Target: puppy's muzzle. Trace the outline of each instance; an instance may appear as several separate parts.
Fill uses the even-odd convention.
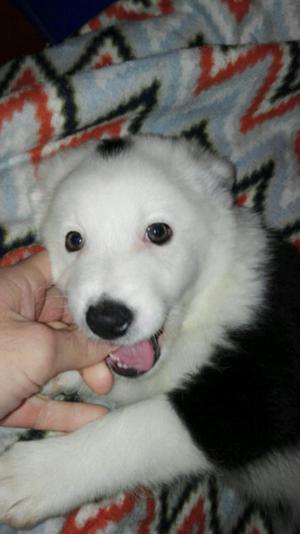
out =
[[[101,338],[107,340],[113,340],[124,336],[127,332],[134,318],[133,313],[130,309],[121,302],[110,300],[103,300],[89,307],[86,313],[86,322],[92,332]]]

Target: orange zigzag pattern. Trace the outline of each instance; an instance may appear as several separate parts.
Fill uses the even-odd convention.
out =
[[[48,96],[42,84],[38,82],[32,69],[26,68],[16,79],[11,89],[12,93],[0,103],[0,131],[5,122],[11,122],[15,114],[21,112],[28,103],[35,105],[35,116],[39,126],[37,141],[34,147],[30,150],[31,160],[35,166],[39,164],[43,156],[43,148],[54,136],[54,129],[52,126],[52,113],[48,105]],[[125,119],[121,118],[108,123],[96,126],[79,134],[74,135],[62,142],[60,146],[77,146],[91,139],[95,139],[100,138],[106,134],[113,137],[119,137],[121,129]]]
[[[131,514],[136,506],[139,506],[140,498],[146,499],[145,500],[146,516],[140,521],[136,531],[137,534],[150,534],[150,528],[155,516],[155,501],[154,497],[150,491],[144,488],[141,488],[141,494],[139,498],[137,492],[125,494],[124,497],[120,503],[114,502],[106,507],[105,508],[100,506],[96,514],[88,518],[83,525],[77,525],[77,520],[78,509],[70,513],[65,522],[61,534],[95,534],[106,529],[110,523],[119,524],[123,519]]]
[[[237,23],[240,23],[242,20],[246,15],[248,13],[252,3],[252,0],[222,0],[223,2],[227,4],[229,9],[236,19]]]
[[[100,17],[102,14],[109,18],[114,18],[118,20],[145,20],[157,16],[150,12],[144,11],[139,12],[131,10],[126,9],[121,3],[117,3],[113,5],[106,8],[103,13],[100,13]],[[159,0],[158,5],[161,15],[169,15],[175,11],[172,0]],[[98,14],[97,16],[88,22],[88,25],[92,31],[98,31],[101,27],[101,21]]]
[[[54,133],[54,129],[52,125],[52,113],[48,106],[48,96],[42,84],[37,81],[33,72],[30,68],[24,70],[15,82],[13,89],[15,92],[2,100],[0,103],[0,131],[5,122],[11,122],[15,114],[22,111],[25,105],[32,104],[35,108],[35,115],[39,128],[37,142],[38,145],[43,145],[50,140]],[[32,149],[31,153],[32,161],[34,162],[35,149]]]
[[[286,100],[282,101],[269,110],[264,112],[260,112],[260,108],[268,91],[276,79],[283,65],[283,49],[279,44],[271,43],[256,46],[247,50],[239,55],[237,59],[233,61],[229,61],[227,65],[219,70],[216,74],[212,74],[215,50],[211,47],[202,47],[200,50],[200,64],[201,74],[194,95],[197,96],[202,92],[214,86],[219,85],[250,68],[254,67],[257,63],[262,61],[268,56],[272,56],[272,62],[264,79],[258,91],[243,117],[240,120],[240,131],[244,134],[258,125],[268,120],[284,114],[300,104],[300,94],[292,96]],[[221,53],[219,49],[217,53]]]
[[[105,136],[116,138],[120,138],[122,128],[125,122],[125,118],[120,118],[113,121],[95,126],[91,128],[87,129],[80,133],[72,135],[54,143],[54,146],[50,147],[39,146],[35,148],[35,154],[34,159],[36,166],[41,162],[43,158],[55,155],[59,150],[71,147],[75,148],[91,140],[95,140],[100,139]]]
[[[0,267],[4,267],[11,266],[31,256],[32,255],[42,251],[44,249],[41,245],[37,244],[31,244],[33,245],[23,246],[15,249],[7,253],[4,257],[0,259]]]

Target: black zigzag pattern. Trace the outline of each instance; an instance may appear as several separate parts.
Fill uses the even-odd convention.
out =
[[[180,492],[175,501],[174,494],[175,494],[173,486],[164,486],[159,496],[160,506],[159,518],[157,530],[157,534],[164,534],[167,532],[171,532],[176,526],[178,518],[183,511],[184,508],[189,501],[193,493],[196,492],[199,485],[199,479],[196,478],[188,482],[184,479],[180,480]]]
[[[139,92],[132,94],[129,98],[107,113],[105,115],[97,117],[93,122],[86,124],[75,132],[72,133],[78,133],[94,127],[100,124],[104,124],[118,118],[126,117],[128,115],[129,124],[128,129],[129,134],[137,134],[141,129],[147,117],[154,109],[158,102],[160,83],[157,79],[154,79],[149,86],[141,88]]]
[[[210,519],[209,524],[210,530],[212,534],[223,534],[221,528],[218,514],[219,500],[219,492],[217,483],[215,477],[211,476],[208,483],[208,496],[210,504]]]
[[[141,5],[146,8],[151,7],[151,5],[152,5],[150,0],[132,0],[133,5],[134,4]]]
[[[209,136],[208,131],[208,120],[204,119],[198,123],[193,125],[188,129],[182,131],[180,134],[188,140],[193,139],[197,141],[200,145],[208,150],[214,151],[213,144]]]
[[[64,74],[59,74],[44,52],[42,51],[35,55],[35,63],[50,83],[55,86],[58,96],[62,102],[62,116],[64,119],[64,123],[63,130],[60,137],[64,137],[72,133],[78,127],[77,114],[77,108],[75,102],[74,91],[70,77]]]
[[[188,480],[184,479],[178,480],[176,484],[180,486],[180,491],[176,494],[173,485],[169,486],[164,486],[159,495],[159,501],[160,505],[157,511],[158,517],[158,521],[156,529],[157,534],[164,534],[168,532],[176,532],[179,525],[182,525],[182,516],[187,516],[191,507],[193,507],[198,498],[205,495],[205,522],[206,528],[205,532],[212,534],[224,534],[223,526],[221,524],[219,516],[220,510],[220,489],[217,480],[214,476],[200,476]],[[261,507],[254,503],[250,503],[245,506],[228,534],[246,534],[250,531],[252,524],[257,524],[258,517],[263,526],[265,534],[274,534],[273,530],[272,523],[267,514]],[[207,485],[207,490],[203,493],[203,484]]]
[[[32,58],[34,67],[42,74],[51,85],[55,87],[58,97],[62,103],[61,116],[63,119],[63,128],[60,137],[64,137],[72,134],[78,130],[78,112],[75,100],[74,91],[72,80],[72,75],[81,70],[90,62],[92,57],[96,54],[100,47],[108,41],[112,47],[116,50],[122,62],[134,58],[133,53],[130,47],[127,43],[120,30],[115,27],[110,27],[96,35],[85,51],[68,72],[62,74],[58,72],[54,65],[48,57],[46,52],[42,51],[38,53]],[[8,88],[13,79],[16,78],[21,71],[26,60],[22,59],[17,59],[12,61],[5,76],[0,82],[0,96],[2,96]],[[133,126],[133,130],[138,131],[139,127],[139,122],[143,122],[143,117],[146,116],[146,107],[152,108],[152,98],[153,92],[145,90],[142,96],[136,99],[133,97],[132,102],[127,104],[128,110],[136,105],[140,105],[143,110],[136,122]],[[145,101],[145,106],[141,101]],[[120,109],[122,112],[122,105]]]
[[[188,48],[204,46],[206,43],[203,33],[197,33],[193,38],[188,41],[187,46]]]
[[[268,534],[274,534],[273,528],[271,522],[263,510],[254,504],[249,504],[245,509],[232,530],[230,534],[246,534],[253,531],[250,528],[254,518],[259,517],[264,527],[264,531]]]
[[[2,224],[0,227],[0,258],[4,257],[7,253],[18,248],[30,246],[36,242],[36,238],[34,234],[30,232],[23,237],[17,238],[12,241],[8,243],[5,242],[6,240],[7,231]]]
[[[282,236],[282,237],[287,239],[296,235],[300,233],[300,219],[291,224],[287,224],[280,232]]]
[[[31,68],[41,75],[37,77],[44,77],[51,85],[55,87],[58,98],[61,100],[62,104],[61,115],[63,118],[63,130],[61,134],[61,138],[71,134],[78,126],[77,117],[77,108],[75,102],[74,91],[70,76],[58,73],[54,65],[48,58],[46,52],[42,51],[33,56]],[[22,69],[26,67],[26,58],[24,59],[17,59],[12,61],[4,78],[0,83],[0,98],[5,93],[12,81],[22,74]]]
[[[235,182],[232,188],[233,197],[237,197],[246,192],[254,191],[251,207],[262,215],[263,218],[265,207],[265,203],[267,195],[268,187],[275,173],[275,163],[272,159],[262,164],[260,168],[256,169],[249,175],[244,176],[241,180]],[[283,239],[290,240],[297,239],[300,233],[300,220],[298,217],[294,222],[288,223],[281,228],[276,229]]]
[[[114,48],[117,52],[121,62],[127,61],[134,58],[133,52],[125,37],[118,28],[114,26],[110,26],[104,30],[100,31],[95,36],[89,44],[84,52],[70,69],[65,73],[71,76],[78,72],[83,70],[87,66],[88,66],[93,56],[98,55],[101,48],[106,42],[110,42],[110,47]]]
[[[2,97],[9,86],[11,82],[15,77],[21,66],[23,61],[21,58],[17,58],[19,59],[12,60],[10,64],[7,72],[4,77],[0,82],[0,97]]]
[[[232,192],[235,197],[246,191],[255,190],[255,193],[253,199],[253,208],[257,211],[261,213],[264,209],[264,203],[268,186],[272,177],[274,176],[275,167],[275,163],[273,160],[269,160],[261,165],[260,169],[256,169],[249,175],[247,175],[237,182],[235,182],[232,188]]]
[[[279,99],[286,97],[295,93],[300,90],[300,43],[295,41],[294,42],[286,43],[290,51],[290,62],[287,73],[284,78],[282,83],[275,93],[271,99],[272,104]]]

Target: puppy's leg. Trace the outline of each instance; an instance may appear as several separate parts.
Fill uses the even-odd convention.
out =
[[[63,514],[89,500],[135,486],[140,483],[147,484],[170,480],[180,474],[192,474],[209,467],[209,463],[195,445],[166,398],[164,396],[119,409],[71,434],[36,442],[19,443],[14,446],[0,458],[0,520],[19,527],[36,523],[47,517]]]

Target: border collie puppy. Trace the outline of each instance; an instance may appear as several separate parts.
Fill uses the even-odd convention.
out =
[[[68,150],[40,166],[41,177],[32,194],[32,203],[36,226],[50,255],[54,282],[67,297],[69,309],[78,327],[93,340],[111,340],[119,348],[106,359],[114,375],[114,386],[108,397],[114,407],[108,415],[70,434],[39,441],[16,443],[0,457],[0,519],[17,527],[32,525],[48,517],[63,514],[88,501],[139,485],[166,483],[179,476],[215,472],[254,498],[269,505],[286,504],[297,513],[300,502],[300,261],[296,251],[263,228],[257,215],[234,205],[230,192],[234,169],[228,162],[185,141],[142,136],[119,141],[92,142],[74,151]],[[50,395],[58,391],[88,393],[76,371],[58,376],[44,391]]]

